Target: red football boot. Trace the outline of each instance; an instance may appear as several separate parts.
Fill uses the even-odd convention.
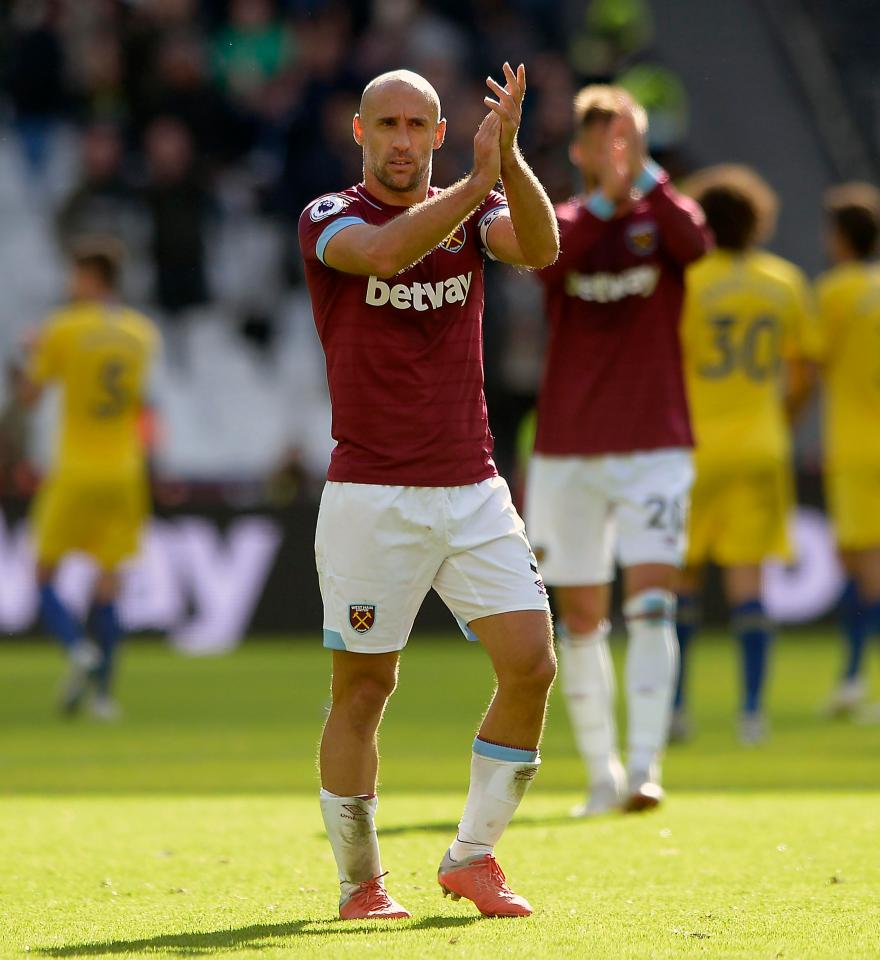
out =
[[[491,854],[478,855],[459,862],[453,861],[447,852],[438,871],[438,881],[445,896],[449,895],[455,901],[463,897],[472,901],[485,917],[504,917],[529,916],[534,911],[526,899],[514,893],[507,884],[505,876],[499,864]]]
[[[412,915],[388,894],[382,881],[384,875],[361,882],[355,890],[340,902],[339,911],[340,918],[345,920],[360,919],[389,919],[408,918]]]

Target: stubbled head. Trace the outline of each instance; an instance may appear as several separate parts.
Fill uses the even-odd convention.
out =
[[[432,153],[442,145],[447,122],[441,118],[439,97],[431,84],[418,74],[405,70],[397,70],[377,76],[363,91],[359,110],[353,121],[354,139],[363,149],[365,179],[373,178],[389,190],[401,194],[410,193],[430,178]]]
[[[830,262],[839,263],[854,260],[866,260],[876,255],[880,238],[880,191],[871,184],[862,182],[850,182],[830,188],[824,196],[824,209],[826,220],[826,247]]]
[[[569,152],[570,161],[580,171],[587,185],[595,185],[603,161],[611,122],[625,113],[631,113],[640,134],[644,137],[647,133],[648,123],[646,110],[622,87],[602,84],[592,84],[581,89],[574,98],[574,133]]]
[[[124,249],[121,242],[112,237],[85,237],[76,241],[71,250],[70,255],[69,296],[73,300],[104,299],[113,295],[117,291],[124,258]]]
[[[690,176],[683,185],[683,191],[695,199],[702,206],[709,226],[714,233],[717,246],[721,249],[742,252],[757,244],[766,242],[772,235],[777,219],[779,203],[777,194],[759,174],[745,165],[723,164],[703,169]]]

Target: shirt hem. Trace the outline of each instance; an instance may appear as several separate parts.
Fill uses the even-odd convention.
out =
[[[428,479],[421,477],[388,475],[388,473],[374,474],[366,474],[329,471],[327,477],[328,482],[350,483],[381,486],[425,487],[432,488],[466,486],[499,476],[497,466],[489,468],[485,468],[479,473],[463,478]]]
[[[695,445],[693,439],[689,440],[667,440],[658,442],[619,447],[598,446],[573,449],[562,449],[535,445],[534,451],[537,455],[562,458],[573,458],[636,454],[666,450],[693,450]]]

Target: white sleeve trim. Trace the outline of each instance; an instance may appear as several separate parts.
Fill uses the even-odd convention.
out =
[[[492,223],[501,216],[505,215],[509,217],[509,207],[506,205],[494,207],[486,212],[480,219],[478,223],[481,245],[487,257],[493,260],[498,259],[491,250],[488,243],[488,230]]]

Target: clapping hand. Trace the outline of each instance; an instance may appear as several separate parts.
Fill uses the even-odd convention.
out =
[[[500,118],[501,126],[500,147],[502,152],[510,150],[514,147],[522,115],[521,108],[526,88],[525,65],[520,64],[515,73],[507,61],[502,67],[506,81],[504,88],[491,77],[486,80],[487,85],[497,96],[497,101],[486,95],[484,103]]]

